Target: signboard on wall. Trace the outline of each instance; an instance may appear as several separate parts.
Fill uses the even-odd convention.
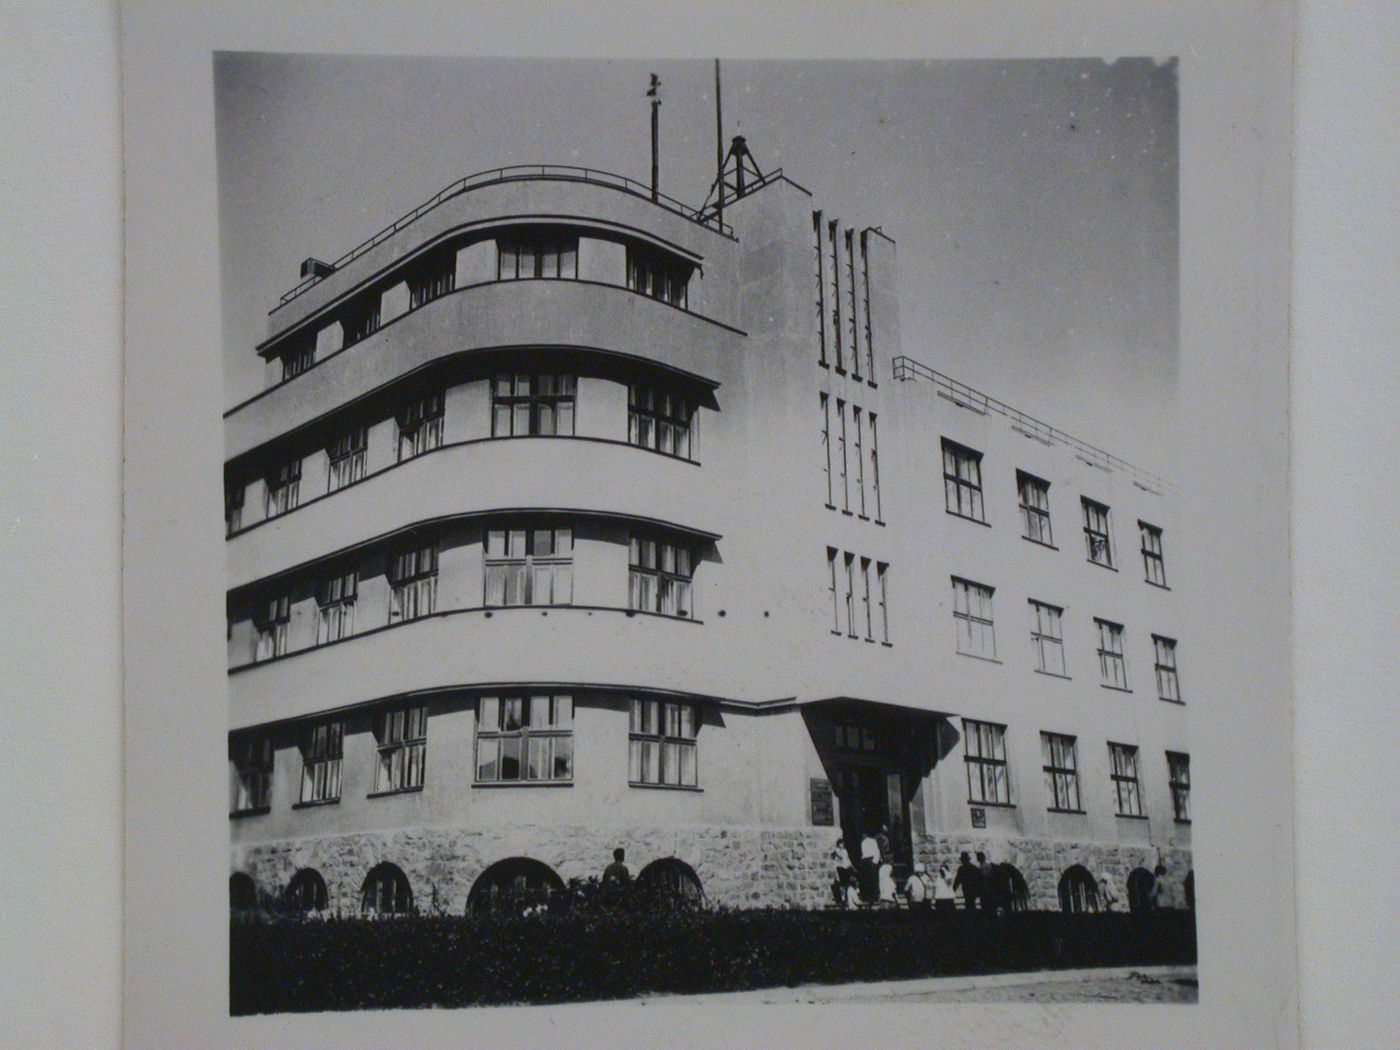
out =
[[[834,802],[832,789],[829,780],[820,778],[811,778],[809,782],[811,817],[811,823],[816,826],[833,826],[835,822],[834,817]]]
[[[971,815],[971,823],[974,828],[986,828],[986,812],[984,808],[980,807],[972,807],[970,811]]]

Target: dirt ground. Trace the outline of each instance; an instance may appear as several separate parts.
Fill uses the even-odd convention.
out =
[[[1101,977],[1062,981],[1046,981],[981,988],[888,995],[872,995],[868,1001],[931,1002],[1024,1002],[1047,1003],[1120,1002],[1149,1003],[1194,1003],[1198,1001],[1198,983],[1194,973],[1189,975],[1151,976],[1137,974],[1126,977]]]

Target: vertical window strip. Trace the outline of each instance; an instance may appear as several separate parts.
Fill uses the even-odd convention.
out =
[[[1153,634],[1155,658],[1155,669],[1159,698],[1171,702],[1181,702],[1176,659],[1176,640]]]
[[[376,772],[375,792],[380,793],[417,789],[423,787],[425,769],[427,708],[425,704],[391,709],[382,713],[379,718],[378,761]]]
[[[1104,620],[1095,619],[1099,634],[1099,654],[1103,684],[1113,687],[1126,690],[1128,686],[1123,648],[1123,629],[1121,625]]]
[[[1023,525],[1023,534],[1025,538],[1049,546],[1053,545],[1048,495],[1049,483],[1025,472],[1018,471],[1018,484]]]
[[[822,420],[821,443],[824,462],[824,474],[826,485],[826,506],[834,510],[833,492],[830,401],[829,395],[823,391],[819,396],[822,414]]]
[[[980,466],[982,454],[945,439],[942,443],[945,487],[945,505],[948,513],[985,523],[982,481]]]
[[[862,231],[860,238],[860,249],[862,278],[864,301],[864,321],[867,364],[867,378],[871,385],[876,385],[875,350],[873,340],[873,324],[871,316],[871,302],[868,245],[868,231]]]
[[[871,577],[872,563],[870,558],[861,558],[861,572],[863,615],[863,619],[865,627],[865,639],[875,641],[874,630],[874,618],[872,604],[872,582]]]
[[[1084,530],[1088,559],[1093,563],[1112,568],[1113,564],[1109,511],[1108,507],[1082,496],[1081,500],[1084,519]]]
[[[856,473],[856,489],[858,496],[858,513],[861,518],[866,518],[865,479],[865,464],[862,434],[864,428],[861,409],[853,404],[852,409],[853,428],[855,437],[854,454]]]
[[[303,771],[300,801],[306,803],[335,801],[340,798],[344,724],[342,719],[314,725],[306,733],[302,745]]]
[[[1141,551],[1144,563],[1145,579],[1150,583],[1163,587],[1167,586],[1166,581],[1162,542],[1162,529],[1140,521]]]
[[[845,367],[843,349],[843,323],[841,315],[841,303],[838,222],[832,219],[828,224],[828,237],[830,268],[831,304],[831,319],[835,356],[835,367],[838,372],[844,373]]]
[[[839,423],[838,446],[840,469],[839,474],[843,495],[842,510],[850,513],[850,506],[848,472],[847,433],[846,412],[846,403],[838,398],[836,402]]]
[[[1062,608],[1030,599],[1034,619],[1031,636],[1036,658],[1036,669],[1041,672],[1063,676],[1067,675],[1062,634]]]
[[[317,595],[319,608],[317,645],[324,644],[351,636],[354,632],[354,613],[357,594],[357,572],[351,571],[327,578],[322,584]]]
[[[827,547],[827,556],[829,575],[829,582],[828,587],[833,615],[832,628],[832,633],[841,634],[840,607],[837,582],[837,564],[838,552],[835,548]]]
[[[1109,743],[1112,771],[1111,776],[1115,789],[1118,815],[1141,817],[1143,812],[1138,766],[1138,747],[1131,745]]]
[[[1190,806],[1189,802],[1190,786],[1189,755],[1182,753],[1167,751],[1166,755],[1169,769],[1169,782],[1172,798],[1174,821],[1181,823],[1190,823]]]
[[[362,479],[365,474],[366,465],[367,431],[364,426],[354,426],[343,432],[327,445],[328,469],[328,491],[333,492]]]
[[[855,587],[854,572],[855,556],[850,553],[844,553],[844,560],[845,575],[844,579],[845,595],[845,613],[847,628],[847,635],[852,638],[857,637],[855,609]]]
[[[814,240],[816,261],[815,267],[817,322],[819,354],[819,364],[826,367],[828,363],[827,354],[824,256],[822,245],[822,212],[813,211]]]
[[[846,282],[850,305],[848,312],[848,336],[847,343],[850,349],[852,379],[861,382],[861,357],[857,334],[857,315],[858,285],[856,279],[856,274],[853,231],[848,229],[844,233],[844,246]]]
[[[261,732],[235,738],[233,742],[233,760],[236,782],[235,789],[234,812],[239,813],[269,809],[271,785],[274,766],[274,755],[271,737]]]
[[[266,477],[266,517],[271,518],[291,511],[299,505],[299,486],[302,470],[302,462],[300,458],[295,458],[282,464]]]
[[[889,618],[888,573],[889,564],[880,562],[877,567],[879,619],[882,642],[887,645],[892,644],[891,639]]]
[[[253,658],[255,663],[282,656],[288,651],[291,603],[289,594],[283,593],[269,599],[261,606],[255,619],[256,633]]]
[[[952,581],[954,596],[954,615],[957,637],[957,653],[994,659],[996,655],[994,627],[992,608],[993,588],[955,577]]]
[[[869,454],[873,515],[875,521],[882,522],[881,495],[879,467],[878,444],[877,414],[871,411],[868,415],[869,435]]]

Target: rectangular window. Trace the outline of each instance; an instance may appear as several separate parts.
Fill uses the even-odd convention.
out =
[[[380,327],[382,290],[375,290],[361,297],[359,301],[352,302],[341,317],[343,332],[343,348],[347,348],[374,333]]]
[[[840,602],[837,583],[838,571],[837,563],[838,559],[838,551],[834,548],[827,547],[827,554],[829,577],[828,587],[833,615],[832,628],[832,633],[841,634]]]
[[[389,567],[391,594],[389,623],[403,622],[430,615],[435,612],[439,552],[437,542],[405,550],[394,556]]]
[[[1077,765],[1077,742],[1074,736],[1042,732],[1041,737],[1047,791],[1052,810],[1082,812]]]
[[[301,458],[287,461],[266,476],[266,517],[271,518],[289,512],[299,505],[299,487],[302,465]]]
[[[970,802],[980,804],[1011,805],[1005,745],[1006,726],[998,724],[963,719],[965,755]]]
[[[1048,494],[1049,482],[1018,470],[1017,475],[1021,511],[1023,522],[1023,536],[1027,539],[1049,546],[1053,544]]]
[[[1033,615],[1033,622],[1031,635],[1035,657],[1035,667],[1038,672],[1063,676],[1067,675],[1064,653],[1062,629],[1062,608],[1029,599]]]
[[[688,619],[693,616],[692,593],[693,553],[689,547],[644,536],[633,535],[630,541],[629,570],[629,609]]]
[[[483,696],[478,705],[476,748],[476,783],[571,782],[573,770],[573,701],[570,695],[537,694],[505,696]]]
[[[846,404],[842,399],[836,399],[836,409],[839,422],[839,429],[837,435],[837,458],[839,465],[838,477],[843,496],[842,509],[849,513],[850,508],[848,473]]]
[[[824,259],[821,238],[821,227],[822,219],[820,211],[814,211],[813,218],[815,261],[817,324],[819,339],[819,365],[827,366],[827,355],[825,317],[825,292]]]
[[[300,801],[304,803],[312,803],[336,801],[340,798],[344,724],[343,720],[335,720],[310,727],[305,731],[302,742],[303,772]]]
[[[282,356],[282,378],[284,382],[307,371],[315,362],[316,342],[312,339],[306,339],[302,344],[289,351]]]
[[[1141,540],[1141,550],[1147,582],[1163,587],[1167,587],[1162,544],[1162,529],[1139,520]]]
[[[1112,568],[1114,564],[1111,540],[1109,510],[1107,506],[1082,497],[1084,530],[1088,560],[1096,564]]]
[[[862,618],[865,631],[865,638],[871,641],[875,640],[874,630],[875,626],[872,598],[872,561],[868,558],[861,558]]]
[[[627,274],[628,288],[685,310],[688,305],[688,285],[693,269],[691,265],[671,258],[656,250],[630,244],[627,248]]]
[[[629,782],[633,784],[662,785],[697,787],[696,739],[699,720],[697,708],[691,703],[638,699],[630,701],[629,746]]]
[[[854,435],[854,458],[856,475],[855,484],[858,497],[857,510],[860,517],[866,518],[865,477],[865,464],[862,433],[864,428],[863,424],[862,411],[859,407],[852,405],[852,424]]]
[[[1100,663],[1102,685],[1125,690],[1128,686],[1123,646],[1123,629],[1122,625],[1095,618],[1099,634],[1098,652]]]
[[[845,615],[848,637],[857,637],[857,623],[855,609],[855,556],[850,553],[844,553],[844,593]]]
[[[833,733],[836,747],[844,750],[874,752],[877,748],[876,740],[873,731],[868,727],[849,722],[838,721],[833,724]]]
[[[566,527],[535,527],[518,526],[487,529],[485,559],[485,592],[487,606],[572,605],[573,529]]]
[[[455,286],[456,254],[454,250],[434,254],[414,267],[407,277],[409,292],[409,309],[415,309],[452,291]]]
[[[1155,657],[1155,670],[1159,699],[1180,703],[1181,699],[1178,680],[1176,656],[1176,640],[1153,634]]]
[[[537,230],[498,239],[498,280],[509,280],[535,278],[577,278],[578,237],[567,233]]]
[[[873,343],[873,326],[871,318],[868,247],[868,236],[866,231],[862,231],[860,238],[861,280],[864,302],[865,335],[867,362],[867,379],[873,387],[876,383],[875,354]]]
[[[237,813],[260,812],[269,809],[271,784],[274,765],[273,750],[271,738],[264,734],[248,734],[234,739],[231,743],[232,757],[236,779],[233,811]]]
[[[888,610],[887,571],[889,567],[887,563],[877,563],[877,588],[878,614],[877,618],[881,636],[880,640],[885,644],[891,644]]]
[[[378,752],[374,793],[384,793],[417,789],[423,787],[425,770],[427,708],[425,704],[386,710],[379,716],[377,730]]]
[[[226,535],[231,535],[242,528],[243,511],[245,503],[246,487],[243,483],[233,483],[226,487],[225,494],[225,509]]]
[[[443,439],[444,417],[444,395],[439,392],[409,402],[396,413],[398,432],[398,461],[402,462],[442,446]]]
[[[253,658],[256,663],[284,655],[288,648],[290,617],[290,595],[282,594],[268,599],[259,609],[255,619],[256,633]]]
[[[574,435],[576,391],[576,377],[572,375],[541,373],[496,375],[493,380],[492,419],[492,437]]]
[[[319,615],[317,644],[324,644],[351,636],[354,632],[354,615],[357,592],[357,573],[352,571],[331,576],[323,581],[318,592]]]
[[[826,504],[828,508],[834,509],[833,496],[833,478],[832,463],[830,398],[825,392],[819,394],[822,415],[821,448],[824,464],[824,475],[826,487]]]
[[[1138,750],[1136,746],[1113,743],[1109,743],[1112,775],[1116,798],[1117,814],[1123,816],[1142,817],[1143,811],[1139,775]]]
[[[861,356],[857,336],[857,324],[856,305],[858,298],[858,289],[856,279],[854,240],[854,231],[847,229],[844,234],[845,270],[847,294],[849,298],[848,320],[848,344],[850,348],[852,378],[858,382],[861,381]]]
[[[1169,782],[1172,798],[1174,820],[1179,823],[1190,823],[1190,778],[1189,755],[1182,753],[1166,751],[1169,774]]]
[[[332,492],[358,481],[364,477],[366,466],[367,433],[365,427],[357,425],[336,436],[327,446],[328,466],[328,491]]]
[[[869,437],[869,471],[871,482],[872,506],[874,520],[878,522],[882,519],[878,448],[877,414],[871,411],[868,415]]]
[[[952,581],[954,600],[954,614],[957,637],[957,652],[968,655],[995,659],[996,653],[992,607],[993,588],[954,577]]]
[[[653,387],[639,384],[629,384],[629,444],[685,459],[693,459],[696,452],[695,427],[697,421],[696,406],[685,398]]]
[[[828,277],[830,290],[831,314],[831,330],[834,336],[835,362],[836,371],[844,373],[843,338],[839,273],[840,267],[838,240],[838,222],[831,219],[828,223]]]
[[[981,472],[980,465],[982,457],[980,453],[944,439],[942,444],[945,486],[945,502],[948,513],[985,523]]]

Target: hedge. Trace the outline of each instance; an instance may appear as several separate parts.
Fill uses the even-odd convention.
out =
[[[233,922],[230,943],[230,1008],[233,1015],[375,1008],[409,1008],[583,1001],[665,993],[683,994],[786,986],[1083,967],[1195,963],[1195,918],[1190,912],[1164,912],[1142,918],[1124,914],[1072,915],[1033,911],[994,918],[901,911],[750,911],[493,916],[486,915]]]

